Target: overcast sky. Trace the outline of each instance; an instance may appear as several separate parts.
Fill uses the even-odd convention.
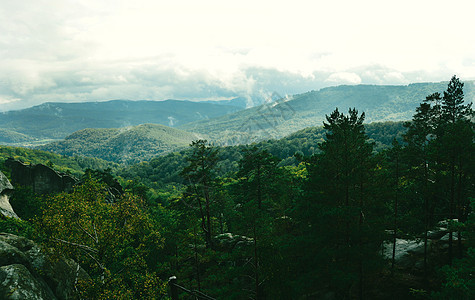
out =
[[[420,1],[416,0],[302,1],[246,1],[203,0],[197,1],[150,1],[146,0],[120,1],[86,0],[80,1],[57,0],[0,0],[0,111],[27,107],[49,101],[73,102],[118,99],[223,99],[239,96],[253,96],[266,93],[293,94],[340,84],[407,84],[412,82],[443,81],[456,74],[463,80],[475,80],[475,22],[473,1]]]

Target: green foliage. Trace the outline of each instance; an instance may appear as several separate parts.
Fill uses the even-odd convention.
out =
[[[432,299],[440,299],[467,300],[475,298],[475,281],[472,274],[475,267],[475,248],[470,248],[467,252],[467,257],[459,260],[455,260],[453,266],[446,265],[440,269],[440,272],[444,278],[441,291],[432,293]]]
[[[34,141],[35,140],[34,138],[27,135],[10,130],[6,129],[0,128],[0,143],[5,144],[18,144],[22,143],[22,144]]]
[[[41,213],[42,207],[44,200],[41,196],[34,194],[31,188],[29,187],[20,186],[16,185],[13,195],[10,199],[10,203],[12,207],[15,212],[21,219],[31,221]]]
[[[191,147],[117,170],[95,167],[86,163],[55,156],[42,156],[41,152],[11,148],[20,157],[33,157],[41,162],[60,167],[77,164],[85,182],[70,194],[59,194],[38,202],[28,202],[28,191],[19,189],[22,216],[36,216],[46,246],[58,254],[76,259],[91,274],[91,281],[78,283],[82,298],[105,299],[115,298],[136,299],[164,297],[166,285],[159,279],[176,275],[179,284],[191,290],[196,289],[217,299],[318,299],[327,297],[381,299],[395,297],[403,299],[471,299],[475,288],[472,275],[475,264],[474,207],[468,208],[468,201],[473,195],[473,120],[470,105],[463,103],[463,85],[454,76],[444,94],[433,92],[442,88],[443,84],[419,84],[406,87],[379,87],[371,86],[337,87],[295,96],[291,102],[299,120],[288,120],[276,127],[284,133],[307,122],[316,125],[314,106],[328,110],[334,107],[333,99],[340,99],[345,106],[357,100],[367,113],[360,115],[355,108],[344,114],[337,109],[327,116],[323,127],[306,128],[278,140],[271,139],[244,146],[216,147],[203,140],[192,142]],[[408,268],[395,259],[393,268],[383,260],[382,248],[389,238],[392,242],[409,236],[426,241],[431,254],[411,253],[409,259],[416,259]],[[448,230],[462,237],[447,246],[443,240],[430,242],[425,234],[441,220],[448,220]],[[411,123],[391,122],[363,124],[364,120],[403,118],[422,94],[429,96],[418,106]],[[126,195],[113,204],[105,202],[109,187],[118,183],[113,174],[118,174]],[[91,141],[100,143],[111,134],[112,130],[82,131]],[[212,120],[211,133],[234,126],[239,119],[230,114],[225,125]],[[30,232],[28,223],[8,220],[7,230]],[[256,110],[243,111],[243,118],[251,117]],[[452,266],[445,252],[452,248]],[[183,293],[180,298],[191,297]]]
[[[33,239],[37,237],[34,227],[30,222],[19,219],[12,218],[8,217],[4,217],[4,216],[0,214],[0,232],[8,233],[26,237],[26,238]]]
[[[246,203],[253,203],[253,205],[261,210],[263,202],[266,202],[273,197],[272,191],[276,190],[277,179],[276,181],[278,159],[265,150],[261,151],[256,146],[243,150],[243,157],[239,162],[239,169],[237,174],[240,190],[244,191],[243,195]]]
[[[167,186],[172,189],[183,184],[183,179],[178,173],[185,167],[187,163],[185,158],[190,154],[190,148],[179,152],[170,153],[163,156],[155,157],[148,162],[144,162],[126,167],[116,173],[125,180],[134,180],[140,182],[149,187],[157,190],[166,188]],[[300,153],[307,157],[319,152],[318,144],[324,141],[325,135],[325,129],[322,127],[310,127],[294,133],[284,138],[277,140],[269,140],[260,142],[252,145],[262,150],[267,151],[272,155],[280,159],[279,166],[295,166],[300,163],[294,156],[295,153]],[[390,147],[393,139],[401,136],[405,130],[402,122],[387,122],[383,123],[373,123],[366,126],[370,140],[375,142],[375,150],[382,150]],[[219,147],[219,160],[216,165],[216,171],[218,176],[223,176],[237,172],[239,166],[239,162],[243,157],[241,153],[247,146],[230,146],[228,147]]]
[[[4,146],[0,146],[0,170],[6,174],[9,174],[9,170],[4,166],[4,162],[9,158],[13,158],[26,163],[35,164],[44,164],[51,163],[54,165],[54,169],[60,172],[68,173],[78,177],[82,175],[85,169],[89,168],[102,169],[110,168],[113,170],[117,170],[117,165],[113,163],[104,161],[96,158],[72,157],[68,157],[44,151],[18,147]]]
[[[155,278],[154,269],[156,262],[156,251],[163,246],[163,240],[157,227],[147,212],[141,199],[133,196],[127,195],[112,204],[105,202],[107,193],[103,186],[94,181],[87,180],[70,194],[61,193],[48,199],[42,214],[36,223],[45,240],[46,247],[53,250],[55,254],[74,258],[84,267],[91,277],[91,281],[79,284],[81,296],[88,298],[106,299],[112,297],[132,299],[137,298],[157,298],[163,291],[164,285]]]
[[[216,167],[218,150],[211,145],[205,140],[198,140],[192,142],[190,145],[192,151],[189,157],[187,157],[188,165],[182,169],[181,175],[185,179],[186,189],[184,196],[192,205],[197,205],[199,209],[199,213],[201,220],[201,227],[205,236],[206,248],[212,248],[212,242],[213,228],[211,222],[211,203],[216,182],[215,167]]]
[[[408,128],[405,138],[408,145],[405,149],[406,158],[412,169],[408,174],[408,178],[411,182],[414,200],[423,205],[424,231],[427,232],[438,221],[445,219],[458,219],[462,221],[466,219],[469,205],[468,200],[473,192],[473,170],[474,162],[472,156],[474,148],[473,112],[471,108],[471,103],[464,104],[463,85],[456,76],[453,76],[442,96],[438,92],[427,96],[425,101],[418,106],[412,122],[405,124]],[[454,257],[453,231],[461,231],[456,228],[449,228],[450,232],[449,238],[448,261],[450,265]],[[462,242],[458,240],[459,256],[461,255]],[[427,244],[427,237],[423,238]]]
[[[376,254],[384,236],[378,208],[384,203],[376,195],[374,177],[376,164],[373,155],[373,144],[369,142],[363,125],[364,113],[359,115],[355,109],[350,109],[347,116],[336,110],[327,119],[324,126],[327,131],[326,140],[320,145],[321,153],[313,156],[307,163],[308,173],[308,181],[304,187],[305,195],[297,206],[295,218],[299,223],[302,234],[297,240],[296,251],[304,257],[298,267],[302,273],[299,284],[304,284],[305,293],[313,293],[327,286],[341,298],[351,297],[350,287],[357,284],[361,297],[367,276],[378,270],[379,256]]]
[[[463,233],[466,238],[466,242],[467,252],[465,257],[455,260],[453,266],[446,265],[439,270],[443,278],[441,290],[433,293],[432,296],[435,299],[461,299],[459,300],[472,299],[475,297],[475,280],[473,276],[473,270],[475,270],[475,198],[471,198],[471,213],[465,224]]]
[[[85,129],[75,132],[64,139],[66,140],[51,143],[39,147],[40,149],[57,153],[69,156],[79,156],[94,157],[118,163],[131,164],[150,159],[155,156],[186,147],[192,140],[196,139],[196,135],[187,132],[157,124],[146,124],[138,126],[123,128],[93,129]]]

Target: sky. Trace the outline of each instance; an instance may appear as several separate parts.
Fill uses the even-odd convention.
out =
[[[407,84],[415,82],[448,81],[455,73],[462,81],[475,79],[475,21],[472,1],[365,0],[353,1],[334,0],[316,1],[202,0],[198,1],[98,0],[0,0],[0,111],[25,108],[45,102],[65,102],[98,101],[117,99],[148,100],[182,99],[195,100],[212,100],[246,97],[251,105],[254,98],[276,92],[281,95],[289,95],[341,84]]]

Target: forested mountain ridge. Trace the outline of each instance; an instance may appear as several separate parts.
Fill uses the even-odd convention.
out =
[[[80,130],[70,135],[61,141],[55,141],[35,148],[68,156],[82,156],[99,158],[116,163],[124,163],[128,165],[152,159],[157,156],[163,155],[171,151],[179,151],[187,146],[194,140],[207,138],[207,135],[200,135],[161,125],[153,124],[142,125],[124,128],[86,129]],[[258,143],[273,154],[282,159],[293,160],[293,156],[297,151],[307,155],[313,155],[317,148],[316,144],[323,141],[325,130],[320,126],[303,129],[281,139],[271,139]],[[377,151],[389,147],[394,138],[401,139],[404,129],[402,122],[368,123],[368,133],[370,137],[376,144]],[[234,152],[231,147],[225,147],[222,152]]]
[[[386,121],[401,121],[410,120],[413,109],[429,94],[442,91],[446,83],[440,83],[418,83],[405,86],[353,85],[345,85],[325,88],[276,100],[273,94],[273,102],[243,110],[233,103],[237,102],[242,107],[246,101],[243,97],[225,101],[231,105],[218,104],[214,101],[195,102],[174,100],[156,101],[139,101],[117,100],[101,102],[69,103],[46,103],[23,110],[4,112],[0,114],[0,142],[4,144],[27,145],[38,143],[37,139],[61,139],[78,130],[89,128],[116,128],[151,123],[159,124],[207,135],[213,142],[226,145],[244,144],[260,140],[283,137],[304,128],[321,124],[326,113],[336,107],[342,108],[355,107],[366,113],[367,122]],[[475,97],[475,83],[468,81],[465,86],[465,99],[471,103]]]
[[[35,138],[32,137],[25,134],[19,133],[12,130],[4,129],[5,128],[0,128],[0,143],[9,144],[26,144],[26,143],[35,141]]]
[[[120,166],[115,163],[99,159],[100,158],[78,157],[79,156],[71,157],[65,156],[45,151],[31,149],[20,147],[4,146],[0,145],[0,167],[2,167],[4,163],[8,158],[12,158],[28,164],[43,164],[53,166],[58,171],[68,173],[78,177],[82,176],[87,168],[93,169],[102,169],[117,170]],[[3,172],[8,174],[8,170],[0,168]]]
[[[331,87],[296,95],[270,103],[248,109],[209,120],[204,120],[193,122],[179,126],[184,130],[208,134],[212,140],[222,144],[236,144],[272,138],[279,138],[301,129],[323,123],[326,113],[337,107],[343,110],[353,107],[365,112],[366,122],[403,121],[411,119],[414,110],[418,104],[424,100],[427,95],[444,90],[448,82],[439,83],[417,83],[404,86],[393,85],[389,86],[379,85],[346,85]],[[467,81],[464,90],[466,101],[473,102],[475,98],[475,82]]]
[[[69,193],[38,195],[14,181],[13,169],[10,176],[16,189],[10,203],[21,220],[0,217],[0,231],[25,236],[39,243],[56,257],[62,256],[74,259],[75,270],[82,266],[90,277],[75,282],[74,293],[77,298],[94,299],[110,298],[141,299],[165,298],[173,282],[166,281],[173,275],[188,292],[179,291],[179,299],[205,294],[217,299],[474,299],[475,281],[472,274],[475,267],[474,111],[464,98],[463,83],[454,76],[443,94],[431,93],[416,108],[409,122],[365,123],[365,113],[358,109],[333,109],[325,113],[323,127],[309,127],[280,140],[270,139],[249,145],[220,147],[204,140],[196,140],[186,149],[118,170],[108,170],[99,165],[95,170],[85,170],[79,184]],[[28,159],[59,159],[60,164],[69,158],[29,149],[0,147],[2,156],[18,156]],[[17,282],[2,282],[0,298],[6,298]],[[9,177],[9,165],[0,160],[0,168]],[[109,197],[115,185],[117,197]],[[3,265],[0,276],[6,277]],[[57,165],[52,160],[46,165]]]
[[[240,110],[240,108],[234,106],[176,100],[154,101],[147,101],[113,100],[102,102],[67,103],[46,103],[26,109],[0,113],[0,127],[18,133],[27,135],[34,138],[49,138],[60,139],[78,130],[89,128],[116,128],[151,123],[166,125],[172,127],[194,121],[216,117]]]
[[[117,175],[127,179],[136,181],[146,185],[151,188],[158,189],[170,184],[183,184],[183,179],[179,174],[186,164],[186,158],[189,154],[190,148],[180,151],[169,153],[165,155],[155,157],[150,160],[124,167],[118,170]],[[257,148],[267,151],[272,155],[280,159],[279,166],[297,166],[299,162],[295,156],[296,153],[309,157],[319,152],[319,144],[325,140],[326,130],[321,126],[304,128],[286,137],[279,139],[271,139],[252,144]],[[390,147],[394,139],[402,141],[402,137],[406,130],[402,122],[376,122],[365,125],[370,142],[375,142],[375,151],[379,152]],[[238,163],[242,156],[242,151],[248,147],[247,145],[236,145],[223,147],[217,146],[219,161],[215,169],[216,175],[223,176],[236,172],[238,168]]]
[[[157,124],[143,124],[143,125],[121,128],[107,128],[85,129],[77,131],[65,138],[65,140],[51,143],[38,147],[38,149],[49,151],[69,156],[82,156],[95,157],[118,163],[125,163],[129,164],[147,160],[153,157],[188,146],[192,141],[200,138],[200,136],[177,129]]]

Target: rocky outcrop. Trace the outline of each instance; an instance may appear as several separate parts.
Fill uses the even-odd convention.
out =
[[[32,188],[33,192],[40,194],[54,193],[66,191],[67,192],[71,191],[73,187],[78,181],[77,179],[67,174],[57,172],[51,168],[42,164],[32,165],[25,164],[17,160],[16,160],[10,158],[5,161],[5,166],[11,169],[11,173],[12,183],[24,186],[28,186]]]
[[[53,260],[48,258],[33,241],[25,238],[10,234],[0,233],[0,299],[69,299],[74,298],[75,290],[75,284],[78,279],[89,279],[88,275],[77,263],[70,259],[65,259]]]
[[[398,267],[408,270],[417,271],[421,271],[423,268],[423,260],[425,248],[424,241],[422,237],[418,239],[407,239],[397,238],[396,243],[395,262]],[[447,256],[449,233],[447,226],[449,221],[445,220],[438,223],[438,227],[434,228],[432,231],[428,231],[427,238],[427,253],[429,261],[435,258],[439,259],[443,257]],[[390,261],[392,257],[393,241],[386,241],[383,245],[383,256]],[[453,235],[453,241],[457,241],[459,239],[455,233]],[[457,219],[453,219],[453,221],[457,221]],[[464,240],[462,237],[462,243]]]
[[[13,187],[6,176],[1,172],[0,173],[0,213],[8,217],[18,218],[18,217],[10,204],[9,199],[10,195],[14,188]]]
[[[235,235],[231,233],[222,233],[224,234],[219,234],[214,237],[215,243],[215,244],[220,250],[224,251],[228,251],[230,252],[234,250],[232,249],[238,248],[245,247],[253,244],[253,239],[245,236]]]

